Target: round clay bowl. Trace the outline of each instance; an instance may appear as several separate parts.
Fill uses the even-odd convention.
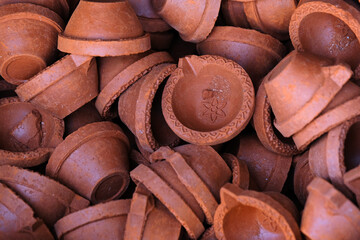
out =
[[[231,154],[227,153],[223,153],[225,154],[222,154],[222,157],[230,168],[231,168],[232,172],[232,184],[233,184],[245,190],[249,189],[250,178],[249,171],[245,161],[241,160],[240,160],[235,156]]]
[[[301,231],[310,239],[327,239],[331,240],[340,239],[360,239],[360,211],[353,203],[326,181],[320,178],[315,178],[308,187],[309,195],[303,213],[301,223]]]
[[[119,1],[112,0],[110,1],[86,0],[80,2],[70,19],[66,27],[64,32],[59,35],[58,45],[58,49],[64,52],[82,55],[99,56],[117,56],[134,54],[144,52],[150,49],[150,38],[148,34],[144,34],[142,27],[134,11],[128,2],[123,0]]]
[[[18,85],[32,77],[54,61],[57,53],[56,49],[57,35],[62,31],[64,23],[59,15],[47,8],[37,5],[26,3],[19,3],[0,6],[0,41],[3,43],[0,47],[0,72],[2,77],[7,81],[13,84]]]
[[[110,200],[120,196],[126,189],[129,183],[129,179],[128,170],[129,166],[128,159],[128,153],[130,149],[128,138],[117,125],[110,122],[99,122],[92,123],[80,128],[68,136],[55,150],[49,160],[46,170],[46,174],[59,181],[82,196],[96,203]]]
[[[293,161],[296,161],[296,165],[294,175],[294,182],[293,180],[294,188],[294,192],[296,196],[302,205],[305,205],[306,200],[308,196],[307,186],[309,185],[311,181],[316,177],[310,168],[309,163],[309,151],[307,151],[301,155],[296,156]]]
[[[197,45],[197,50],[201,55],[208,54],[221,56],[233,60],[243,67],[252,80],[256,89],[260,84],[261,79],[282,59],[286,52],[285,46],[278,40],[266,34],[263,34],[254,30],[245,29],[237,27],[231,27],[227,26],[225,27],[215,27],[214,29],[207,39]]]
[[[255,93],[251,80],[247,74],[241,66],[230,60],[217,56],[197,56],[193,55],[180,59],[178,67],[172,74],[167,83],[164,90],[162,102],[162,110],[167,123],[174,133],[184,140],[193,144],[208,145],[216,145],[230,140],[240,133],[247,125],[253,113]]]
[[[125,200],[118,200],[100,204],[84,209],[68,215],[58,221],[54,226],[58,239],[68,240],[83,239],[107,239],[112,240],[123,239],[123,237],[127,215],[130,209],[130,205],[131,199]]]
[[[360,45],[359,41],[360,37],[360,8],[354,4],[349,4],[345,1],[338,0],[324,1],[322,0],[318,1],[307,0],[299,2],[299,7],[295,10],[290,22],[290,37],[295,49],[308,52],[334,60],[337,62],[347,62],[355,72],[355,77],[359,79],[359,70],[360,56],[356,53],[360,51]]]
[[[349,171],[344,174],[344,182],[347,187],[355,194],[357,202],[357,204],[360,208],[360,166],[357,167]]]

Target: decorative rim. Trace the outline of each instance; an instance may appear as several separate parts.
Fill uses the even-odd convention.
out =
[[[245,190],[247,190],[249,187],[250,178],[248,168],[245,162],[241,160],[240,160],[235,156],[233,154],[227,153],[220,155],[231,169],[232,171],[232,184],[233,184]]]

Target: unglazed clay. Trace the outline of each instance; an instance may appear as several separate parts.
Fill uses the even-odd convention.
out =
[[[247,190],[249,187],[250,180],[250,176],[248,168],[245,162],[245,161],[239,159],[235,156],[231,154],[227,153],[223,153],[225,154],[222,154],[222,157],[230,168],[231,168],[232,172],[232,184],[233,184],[245,190]]]
[[[307,151],[301,155],[296,156],[294,160],[296,164],[294,175],[294,192],[301,204],[305,205],[306,200],[308,196],[308,192],[307,187],[311,181],[315,178],[315,176],[311,169],[309,165],[309,151]]]
[[[360,207],[360,164],[359,166],[349,171],[344,174],[344,184],[355,194],[358,207]]]

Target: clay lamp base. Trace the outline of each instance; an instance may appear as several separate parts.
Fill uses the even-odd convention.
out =
[[[349,171],[344,174],[344,182],[347,187],[354,193],[356,197],[357,204],[360,208],[360,166],[357,167]]]
[[[309,163],[309,151],[307,151],[301,155],[295,156],[294,161],[295,163],[296,161],[293,184],[294,182],[294,192],[296,196],[302,205],[305,205],[306,200],[308,196],[308,194],[307,187],[310,183],[315,177],[315,176],[310,168]]]
[[[247,190],[243,190],[231,184],[227,184],[220,190],[221,198],[221,203],[217,209],[215,215],[215,221],[214,228],[217,239],[221,240],[240,239],[272,239],[301,240],[301,235],[294,214],[296,215],[296,206],[286,197],[279,193],[264,193]]]
[[[126,136],[118,126],[110,122],[100,122],[96,123],[92,123],[80,128],[68,136],[55,150],[51,156],[46,167],[46,174],[59,181],[82,196],[88,198],[93,203],[97,203],[107,201],[119,197],[126,189],[129,183],[128,167],[128,153],[130,149],[129,142]]]
[[[58,239],[68,240],[83,239],[95,240],[96,239],[123,239],[126,220],[130,207],[130,198],[125,200],[118,200],[100,204],[84,209],[68,215],[58,221],[54,226]]]
[[[301,226],[301,232],[306,235],[310,239],[326,239],[330,240],[343,239],[345,240],[360,239],[360,211],[354,204],[338,191],[330,184],[321,178],[315,178],[308,187],[309,195],[302,215]]]
[[[16,97],[0,99],[0,125],[2,126],[0,129],[0,165],[4,165],[8,164],[23,167],[31,167],[36,166],[48,160],[48,157],[55,147],[63,141],[64,125],[63,121],[54,117],[47,112],[36,108],[32,104],[22,102]]]
[[[241,66],[230,60],[217,56],[198,56],[192,55],[179,60],[179,66],[172,74],[167,83],[164,90],[162,102],[162,109],[166,122],[176,135],[188,142],[201,145],[216,145],[230,140],[240,133],[246,126],[250,120],[254,109],[255,95],[253,86],[250,78]]]
[[[286,48],[280,41],[268,35],[252,30],[235,27],[225,26],[227,27],[215,27],[212,32],[206,40],[198,44],[197,45],[197,51],[202,55],[206,54],[222,56],[237,62],[241,66],[242,66],[249,75],[253,82],[256,90],[260,84],[261,79],[281,60],[286,53]]]
[[[292,43],[296,50],[309,52],[327,58],[332,59],[336,62],[344,62],[349,64],[355,73],[355,78],[360,78],[359,72],[360,56],[357,54],[360,50],[360,46],[359,42],[360,38],[360,8],[341,0],[327,1],[317,1],[307,0],[299,2],[299,7],[295,10],[290,22],[289,31]]]
[[[58,42],[58,49],[61,51],[74,54],[90,56],[118,56],[134,54],[145,52],[151,48],[149,34],[144,34],[142,27],[134,11],[127,1],[108,1],[88,0],[86,1],[81,1],[75,10],[68,23],[64,32],[59,35]]]
[[[105,77],[101,77],[101,82],[100,84],[102,89],[98,96],[96,100],[96,107],[102,117],[107,118],[112,118],[116,117],[116,113],[114,113],[114,109],[111,108],[115,102],[118,97],[128,88],[135,82],[145,75],[155,66],[164,63],[174,62],[172,58],[168,53],[164,52],[158,52],[156,53],[152,53],[143,57],[139,59],[139,56],[132,56],[131,58],[125,59],[126,63],[121,64],[118,69],[123,69],[116,74],[112,74]],[[105,65],[112,65],[110,58],[107,64],[103,63],[104,66],[100,68],[100,73],[103,73],[105,68],[108,69]],[[119,61],[119,65],[121,61],[117,59],[113,61]]]
[[[21,199],[13,192],[2,184],[0,182],[0,211],[1,215],[0,222],[0,236],[9,237],[3,239],[23,239],[46,240],[54,240],[54,239],[48,228],[46,226],[41,220],[34,217],[34,213],[32,209]],[[20,238],[14,238],[16,237],[22,237]]]
[[[230,168],[231,168],[232,172],[232,184],[233,184],[245,190],[249,189],[250,180],[250,176],[248,168],[245,162],[245,161],[240,160],[235,156],[231,154],[227,153],[223,153],[222,157]]]
[[[77,195],[69,189],[55,181],[51,179],[34,172],[9,166],[0,166],[0,182],[4,183],[29,204],[38,216],[51,228],[55,222],[67,214],[86,208],[90,204],[87,200]]]
[[[47,8],[37,5],[26,3],[18,3],[0,6],[0,14],[1,18],[0,25],[0,42],[2,42],[0,49],[0,73],[5,80],[15,85],[21,84],[39,72],[55,60],[56,54],[56,48],[57,36],[63,29],[64,23],[59,15]]]

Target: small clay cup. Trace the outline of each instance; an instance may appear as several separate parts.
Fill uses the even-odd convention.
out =
[[[86,125],[69,135],[55,150],[51,156],[46,167],[46,174],[59,181],[82,196],[90,200],[94,203],[104,202],[119,197],[126,189],[129,183],[128,168],[129,170],[128,155],[130,146],[128,139],[119,126],[110,122],[97,122]]]
[[[231,60],[226,59],[222,57],[209,55],[199,56],[192,55],[179,60],[178,68],[174,71],[166,84],[163,95],[162,102],[162,110],[167,123],[174,133],[184,140],[193,144],[208,145],[216,145],[230,140],[240,133],[246,126],[250,120],[254,109],[255,95],[253,86],[251,80],[248,75],[242,67]]]
[[[63,29],[64,23],[59,15],[47,8],[38,5],[27,3],[18,3],[0,6],[0,14],[1,18],[0,25],[0,42],[2,42],[0,49],[0,74],[5,80],[15,85],[19,85],[33,76],[50,64],[55,60],[57,52],[56,50],[57,36]]]
[[[358,239],[360,238],[360,211],[353,203],[326,181],[320,178],[315,178],[308,186],[309,195],[302,215],[301,226],[301,231],[309,239],[326,239],[330,240],[341,239],[347,240]]]
[[[147,51],[151,48],[149,35],[144,33],[141,25],[134,11],[128,2],[123,0],[102,1],[94,0],[85,0],[80,2],[70,19],[66,27],[64,32],[59,35],[58,44],[59,51],[81,55],[98,56],[117,56],[135,54]]]
[[[360,207],[360,166],[357,167],[349,171],[344,174],[344,182],[347,187],[355,194],[358,207]]]
[[[293,182],[294,184],[294,192],[296,196],[302,205],[305,205],[306,200],[308,196],[308,192],[307,187],[314,178],[316,177],[310,168],[309,163],[309,151],[307,151],[302,154],[294,157],[294,162],[297,162],[296,163]]]

